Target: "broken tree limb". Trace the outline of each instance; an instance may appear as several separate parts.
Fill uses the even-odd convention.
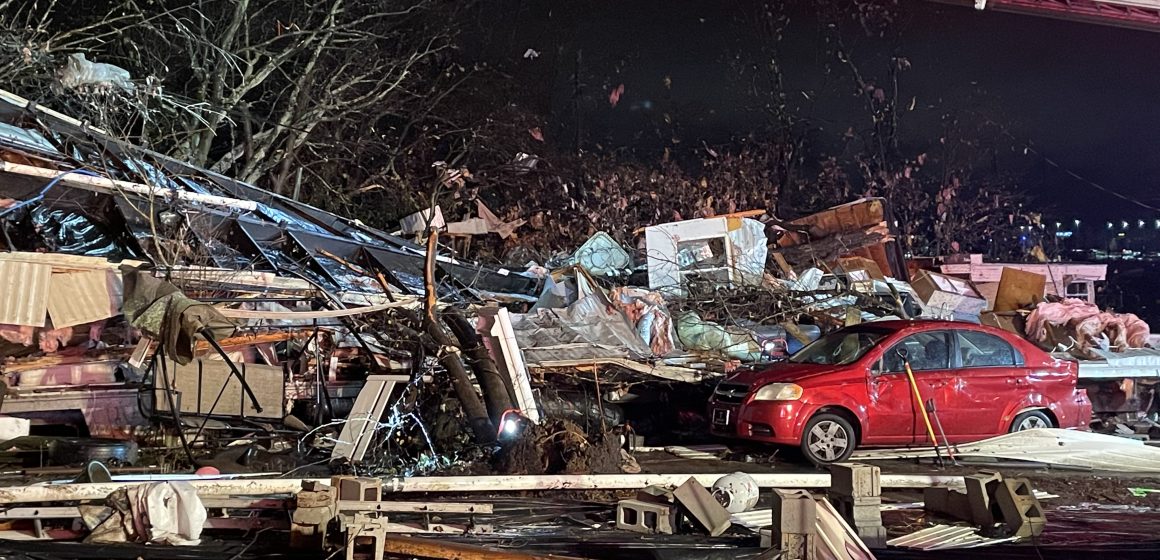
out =
[[[421,319],[412,311],[403,309],[399,311],[412,324],[417,325],[422,324],[422,335],[418,338],[428,353],[435,356],[451,377],[453,388],[467,418],[476,439],[479,443],[490,443],[496,440],[496,429],[489,417],[486,408],[474,388],[470,377],[460,357],[458,348],[439,323],[430,321],[425,317]]]
[[[514,397],[511,391],[510,380],[506,380],[500,373],[495,362],[475,330],[458,309],[448,308],[443,313],[444,321],[458,340],[461,349],[473,371],[483,393],[484,402],[493,424],[498,427],[503,414],[514,407]]]
[[[424,269],[425,303],[424,311],[426,316],[426,320],[432,323],[436,323],[435,315],[438,296],[435,280],[436,260],[438,248],[438,230],[432,226],[428,232]]]
[[[651,485],[678,486],[691,477],[703,485],[711,486],[722,474],[686,474],[541,475],[481,476],[394,478],[383,479],[384,492],[398,493],[457,492],[510,492],[544,490],[617,490],[640,489]],[[56,502],[102,500],[114,491],[142,482],[98,483],[19,486],[0,488],[0,504]],[[260,496],[297,493],[304,481],[330,485],[330,479],[280,479],[189,480],[200,496]],[[827,473],[753,473],[753,478],[761,488],[829,488],[831,476]],[[892,488],[961,487],[965,484],[961,476],[881,474],[881,487]]]

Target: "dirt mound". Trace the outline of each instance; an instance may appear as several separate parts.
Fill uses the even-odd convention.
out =
[[[556,420],[532,427],[521,434],[518,438],[503,445],[494,462],[496,471],[506,474],[610,474],[621,473],[623,460],[619,438],[611,433],[591,439],[576,424],[566,421]]]

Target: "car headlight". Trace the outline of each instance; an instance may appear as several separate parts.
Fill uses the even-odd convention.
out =
[[[762,386],[753,397],[754,400],[777,401],[790,401],[800,399],[803,393],[802,387],[791,383],[773,383]]]

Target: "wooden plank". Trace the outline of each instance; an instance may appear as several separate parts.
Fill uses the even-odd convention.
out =
[[[489,503],[457,503],[386,501],[368,501],[338,500],[337,505],[337,511],[366,512],[405,513],[450,513],[489,514],[493,513],[493,505]]]
[[[258,207],[256,202],[188,191],[177,191],[165,188],[117,180],[73,172],[63,172],[58,170],[0,161],[0,171],[30,177],[35,177],[47,180],[60,179],[62,184],[86,190],[108,194],[128,193],[148,197],[155,197],[168,200],[175,199],[195,203],[241,210],[256,211]]]
[[[296,312],[292,311],[288,312],[264,311],[218,308],[222,315],[229,318],[242,319],[297,320],[308,320],[345,317],[372,313],[395,308],[419,308],[420,302],[416,299],[410,299],[371,306],[346,309]]]
[[[345,458],[354,464],[361,461],[380,422],[397,383],[407,383],[411,378],[401,375],[372,375],[367,377],[366,382],[357,397],[332,451],[331,458]]]
[[[690,478],[705,486],[712,486],[723,474],[685,474],[591,475],[514,475],[390,478],[383,479],[384,491],[393,493],[470,492],[518,492],[540,490],[634,490],[653,485],[678,486]],[[115,490],[141,483],[135,482],[41,485],[0,487],[0,504],[102,500]],[[330,478],[302,479],[278,478],[271,479],[193,480],[187,482],[197,490],[200,497],[291,495],[299,491],[304,481],[330,485]],[[752,473],[755,480],[761,488],[830,488],[829,473]],[[965,487],[962,476],[882,474],[881,487],[888,488]]]
[[[1012,311],[1029,307],[1043,300],[1047,279],[1043,274],[1006,267],[1002,269],[1001,278],[994,301],[993,310],[997,312]]]
[[[412,537],[392,536],[384,540],[384,551],[389,554],[413,557],[437,559],[476,560],[575,560],[571,557],[555,555],[542,555],[518,552],[513,549],[493,550],[474,545],[448,542],[444,540],[427,539]]]
[[[205,267],[183,266],[175,266],[160,272],[159,275],[167,275],[175,281],[194,282],[198,283],[230,285],[257,289],[262,292],[268,289],[293,292],[313,292],[317,289],[307,281],[297,278],[284,278],[268,272],[244,271]]]

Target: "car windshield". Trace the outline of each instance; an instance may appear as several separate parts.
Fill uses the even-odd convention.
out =
[[[875,345],[889,334],[889,331],[879,330],[840,330],[825,336],[808,345],[790,357],[789,361],[796,363],[802,363],[832,365],[845,365],[853,363],[859,359]]]

